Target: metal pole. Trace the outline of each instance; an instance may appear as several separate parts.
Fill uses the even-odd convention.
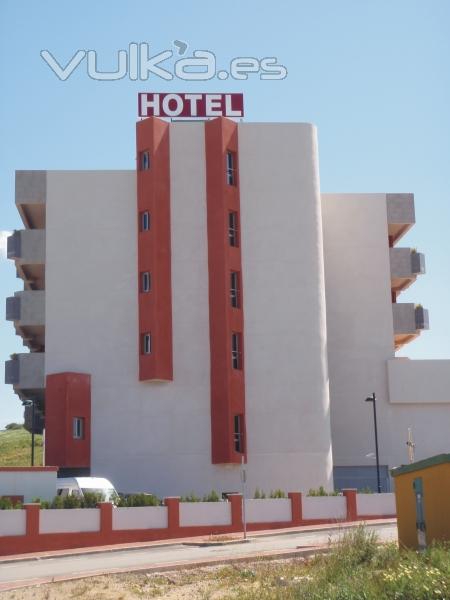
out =
[[[246,483],[246,474],[244,462],[244,455],[241,458],[241,471],[242,493],[242,509],[243,531],[243,536],[245,541],[247,538],[247,527],[246,518],[245,505]]]
[[[377,426],[376,403],[376,397],[375,393],[372,394],[373,402],[374,423],[375,441],[376,460],[377,478],[377,485],[378,493],[381,493],[380,469],[379,458],[378,437]]]
[[[31,466],[34,466],[34,446],[35,426],[35,401],[33,398],[32,403],[32,418],[31,433],[32,437],[31,444]]]

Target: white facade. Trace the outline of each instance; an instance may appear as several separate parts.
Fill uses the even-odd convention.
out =
[[[363,399],[376,392],[382,466],[391,467],[406,461],[406,429],[411,426],[418,442],[416,458],[448,450],[446,430],[450,417],[447,363],[426,365],[395,358],[395,344],[406,343],[410,318],[417,318],[414,304],[405,318],[406,330],[396,334],[392,306],[393,264],[396,285],[410,285],[418,271],[410,274],[408,252],[389,249],[388,235],[402,227],[402,207],[415,210],[410,198],[394,197],[389,203],[386,194],[320,194],[316,129],[308,124],[238,123],[238,145],[245,368],[245,406],[248,495],[257,488],[292,491],[333,486],[333,466],[346,469],[348,485],[355,486],[371,477],[363,470],[375,464],[367,455],[374,451],[372,409]],[[240,465],[211,464],[210,307],[209,293],[206,153],[204,123],[170,123],[170,177],[173,382],[139,381],[138,346],[138,239],[135,171],[54,171],[18,174],[18,206],[27,227],[45,230],[45,375],[71,371],[91,375],[91,475],[107,477],[120,492],[148,491],[160,495],[241,491]],[[24,396],[15,365],[7,365],[11,381]],[[412,383],[423,381],[422,374],[437,374],[431,389]],[[35,268],[35,289],[43,279],[41,270]],[[340,515],[339,499],[329,499]]]

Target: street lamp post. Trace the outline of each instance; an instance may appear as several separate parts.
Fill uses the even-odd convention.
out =
[[[31,435],[31,466],[34,466],[35,454],[35,399],[30,400],[24,400],[22,404],[26,407],[28,406],[32,406],[32,412]]]
[[[374,427],[375,441],[376,463],[377,477],[377,487],[378,493],[381,493],[380,467],[379,460],[378,437],[377,425],[376,404],[376,396],[374,392],[370,397],[366,398],[365,402],[371,402],[373,405]]]

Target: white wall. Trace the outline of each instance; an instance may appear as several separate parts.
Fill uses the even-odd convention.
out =
[[[167,528],[168,524],[168,509],[164,506],[139,507],[119,508],[113,508],[113,530],[154,529],[158,529]]]
[[[450,420],[450,404],[430,404],[430,398],[443,397],[443,391],[448,381],[446,366],[434,361],[410,361],[409,365],[403,364],[403,359],[394,359],[394,344],[386,202],[386,194],[322,194],[330,382],[333,451],[335,464],[341,466],[376,465],[367,455],[374,452],[374,441],[372,407],[363,400],[372,393],[376,392],[380,456],[380,463],[392,467],[406,463],[408,459],[406,443],[408,427],[412,428],[416,444],[415,454],[417,459],[448,451],[448,424]],[[399,397],[406,398],[407,394],[412,398],[422,399],[423,403],[398,404]],[[388,368],[390,373],[391,383],[388,391]],[[402,246],[407,246],[407,240],[402,240]],[[401,293],[397,302],[403,302]]]
[[[302,515],[303,519],[345,519],[347,515],[347,509],[346,498],[343,496],[310,496],[302,496]]]
[[[26,471],[22,470],[12,471],[10,470],[6,471],[0,470],[0,496],[14,495],[24,496],[24,502],[30,502],[35,498],[39,498],[43,500],[52,500],[56,494],[56,471]]]
[[[81,532],[94,532],[100,530],[100,509],[41,509],[40,514],[40,533],[58,533]]]
[[[186,503],[180,503],[180,525],[186,527],[191,526],[214,525],[231,525],[231,502],[188,502]]]
[[[450,360],[412,360],[405,358],[398,358],[387,362],[389,390],[389,399],[392,404],[450,404]]]
[[[16,510],[0,510],[0,536],[17,536],[26,534],[26,511],[18,509]]]
[[[357,512],[358,516],[390,515],[395,515],[396,513],[395,493],[383,493],[379,494],[373,493],[375,494],[357,494]]]
[[[319,180],[315,128],[308,124],[277,124],[245,123],[239,125],[239,151],[245,344],[246,411],[249,460],[248,469],[248,488],[251,494],[255,488],[295,491],[322,485],[332,487],[332,461],[329,416],[329,400],[326,346],[326,325]]]
[[[276,499],[246,499],[245,503],[246,519],[247,523],[270,522],[286,522],[292,520],[291,500],[288,498],[280,498]]]
[[[239,467],[211,465],[209,321],[204,134],[203,123],[177,123],[170,126],[171,172],[172,267],[174,381],[170,383],[139,383],[137,348],[137,265],[136,186],[134,171],[49,172],[47,179],[46,316],[46,372],[79,371],[92,373],[92,474],[109,478],[119,491],[151,491],[161,496],[211,491],[240,491]],[[247,486],[251,495],[256,488],[295,490],[331,484],[332,467],[329,422],[321,228],[315,129],[307,125],[268,125],[241,124],[239,130],[246,363],[246,393],[249,461]]]

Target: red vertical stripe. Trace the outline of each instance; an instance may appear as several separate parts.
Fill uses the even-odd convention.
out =
[[[245,425],[244,348],[241,348],[242,356],[242,369],[236,369],[232,367],[231,337],[233,332],[241,333],[241,339],[244,340],[243,300],[241,258],[241,247],[232,247],[229,242],[228,229],[229,211],[237,212],[240,233],[239,173],[236,171],[236,185],[228,185],[226,174],[226,151],[234,152],[238,168],[238,137],[237,124],[225,118],[219,118],[205,122],[208,252],[210,331],[212,463],[240,463],[242,455],[234,450],[234,416],[241,415],[245,449]],[[240,308],[232,308],[230,298],[230,271],[240,272]]]
[[[139,296],[139,338],[138,342],[139,362],[139,380],[164,380],[168,381],[173,380],[172,334],[171,265],[170,185],[170,163],[169,124],[159,119],[151,118],[137,122],[137,176],[138,234],[138,275],[137,292]],[[151,274],[151,290],[144,294],[141,289],[141,273],[147,271]],[[143,354],[143,336],[147,333],[151,333],[151,354]],[[146,211],[150,214],[150,230],[142,231],[141,215]],[[142,152],[148,152],[149,160],[149,169],[142,170]]]
[[[91,437],[91,378],[89,374],[79,373],[64,372],[47,375],[45,401],[46,406],[45,427],[46,436],[45,445],[45,459],[47,464],[56,465],[60,467],[90,467]],[[84,419],[84,435],[82,439],[73,439],[73,420],[75,416]]]

